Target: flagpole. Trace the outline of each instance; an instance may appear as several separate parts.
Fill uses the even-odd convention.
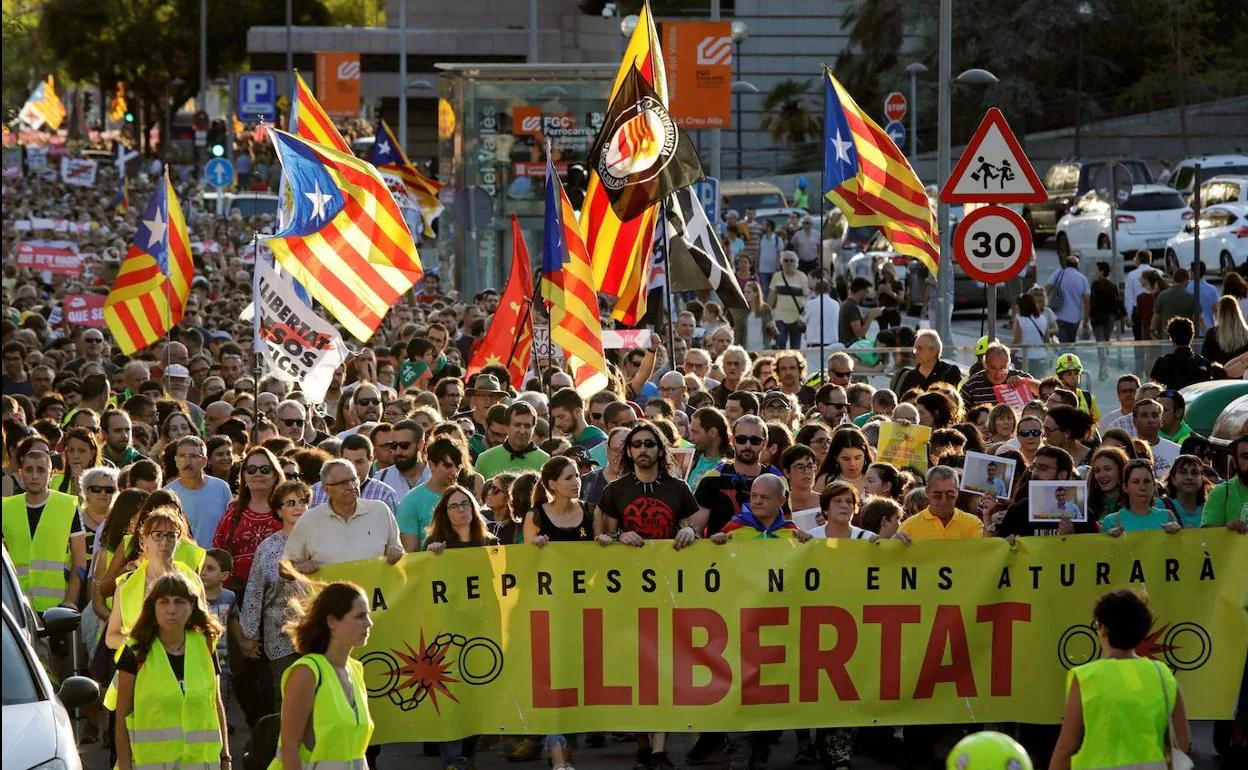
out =
[[[668,363],[672,370],[676,370],[674,350],[674,325],[672,317],[673,301],[670,285],[670,274],[672,267],[672,258],[667,226],[668,208],[668,198],[664,197],[660,204],[660,220],[657,225],[662,229],[664,256],[663,293],[663,312],[659,318],[667,317],[667,327]]]
[[[258,231],[253,231],[253,381],[253,408],[256,412],[253,422],[253,443],[259,443],[259,419],[258,404],[260,392],[260,383],[263,367],[261,328],[262,301],[260,295],[260,284],[258,267],[261,259],[258,249]]]
[[[834,283],[824,264],[823,233],[825,210],[825,193],[824,164],[827,141],[821,141],[820,166],[819,209],[819,267],[824,276],[825,289],[830,293],[833,289]],[[821,293],[819,297],[820,319],[819,347],[820,351],[820,368],[819,381],[821,385],[825,380],[826,374],[826,350],[825,329],[826,303]],[[821,65],[824,83],[824,114],[827,115],[827,86],[828,68],[826,64]]]
[[[165,225],[165,262],[166,268],[163,272],[166,300],[166,362],[165,367],[166,371],[171,364],[172,318],[172,303],[171,270],[169,266],[169,244],[170,240],[169,228],[170,220],[169,211],[170,205],[166,200]],[[164,169],[164,179],[167,191],[172,190],[169,181],[168,165]]]

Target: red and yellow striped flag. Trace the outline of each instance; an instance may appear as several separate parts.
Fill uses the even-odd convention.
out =
[[[167,172],[162,184],[158,185],[145,211],[104,307],[104,318],[122,353],[131,354],[157,341],[182,319],[194,272],[188,234],[182,212]]]
[[[626,324],[634,324],[645,313],[655,227],[659,217],[659,204],[650,205],[641,215],[624,222],[617,217],[597,172],[592,170],[579,223],[592,261],[595,287],[599,292],[617,297],[612,316]],[[647,2],[642,8],[637,26],[629,41],[608,102],[613,101],[630,71],[635,70],[653,89],[665,107],[667,103],[667,83],[659,40]]]
[[[285,185],[293,204],[290,220],[268,243],[277,261],[354,336],[363,341],[370,338],[389,310],[424,274],[414,242],[393,196],[372,165],[354,156],[305,140],[275,128],[269,132],[282,165]]]
[[[575,217],[575,213],[548,154],[547,163],[547,192],[543,265],[543,290],[550,304],[552,343],[560,345],[577,393],[587,400],[608,386],[606,363],[602,345],[602,333],[597,296],[594,290],[592,266]]]
[[[296,88],[290,110],[288,125],[289,132],[305,140],[331,148],[351,155],[350,147],[315,97],[300,74],[296,72]]]

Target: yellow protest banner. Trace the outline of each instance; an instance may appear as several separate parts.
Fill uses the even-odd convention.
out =
[[[378,741],[448,740],[474,734],[536,734],[597,731],[723,731],[882,724],[1060,721],[1066,671],[1100,655],[1090,611],[1098,595],[1128,585],[1147,591],[1157,621],[1139,653],[1171,665],[1178,675],[1191,719],[1224,719],[1232,715],[1248,648],[1248,538],[1220,529],[1167,534],[1157,532],[1020,539],[1015,548],[998,538],[918,544],[747,539],[719,546],[703,541],[677,553],[667,541],[651,541],[641,548],[591,543],[468,549],[409,556],[393,567],[377,561],[323,567],[315,578],[359,582],[370,598],[375,624],[367,649],[361,650]]]
[[[885,422],[880,425],[880,429],[876,462],[889,462],[897,468],[911,467],[923,472],[928,469],[928,446],[931,435],[931,428],[920,425],[909,425],[892,422]]]

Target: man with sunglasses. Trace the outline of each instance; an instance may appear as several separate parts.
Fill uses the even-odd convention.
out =
[[[392,488],[400,501],[413,489],[429,480],[431,475],[430,469],[424,458],[424,431],[420,424],[413,420],[408,419],[397,422],[386,435],[386,447],[394,464],[381,469],[376,476],[377,480]]]
[[[355,419],[356,426],[343,431],[337,435],[338,439],[343,439],[358,432],[359,426],[369,422],[376,422],[380,421],[383,408],[381,393],[377,386],[368,381],[357,386],[351,394],[351,409]]]
[[[767,427],[762,418],[755,415],[745,415],[734,423],[730,432],[734,454],[734,459],[722,462],[702,476],[697,485],[695,497],[699,505],[699,521],[705,522],[707,536],[719,532],[749,501],[750,490],[754,479],[764,472],[782,476],[781,472],[773,466],[761,464],[760,458],[767,439]]]
[[[844,422],[848,412],[848,398],[845,390],[842,386],[834,384],[823,384],[817,391],[815,403],[822,421],[831,426],[835,426]]]
[[[197,436],[186,436],[178,441],[175,450],[175,460],[179,476],[164,487],[178,496],[190,524],[192,539],[202,547],[211,547],[214,534],[232,499],[232,493],[228,484],[221,479],[206,474],[207,454],[205,442]]]
[[[643,547],[648,540],[673,540],[673,547],[678,550],[692,543],[703,523],[699,516],[699,506],[687,484],[670,474],[666,444],[658,429],[649,421],[641,421],[629,430],[625,438],[621,465],[624,475],[607,484],[595,512],[594,529],[599,543],[605,547],[617,542],[634,547]],[[674,766],[667,758],[665,750],[666,733],[638,734],[637,765],[650,768],[670,768]]]

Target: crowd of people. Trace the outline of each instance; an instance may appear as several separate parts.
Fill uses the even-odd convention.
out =
[[[249,726],[280,712],[282,763],[360,760],[370,732],[361,668],[349,656],[368,639],[369,607],[358,587],[336,583],[310,597],[306,586],[326,564],[495,545],[522,548],[591,541],[613,549],[669,539],[678,550],[702,538],[719,544],[738,536],[919,540],[1048,535],[1119,536],[1139,531],[1219,526],[1248,533],[1248,436],[1230,443],[1229,458],[1185,424],[1182,385],[1227,374],[1219,362],[1199,369],[1192,346],[1199,323],[1177,313],[1162,322],[1183,362],[1161,365],[1149,381],[1123,374],[1112,410],[1083,389],[1084,364],[1070,352],[1058,357],[1052,376],[1017,359],[1005,343],[983,341],[969,373],[943,357],[943,342],[933,330],[895,330],[909,352],[885,389],[861,381],[852,344],[829,355],[825,372],[809,372],[791,321],[780,319],[781,350],[747,344],[715,302],[689,302],[672,324],[675,343],[613,352],[608,388],[582,398],[567,371],[548,365],[514,383],[506,367],[489,366],[465,378],[464,364],[499,302],[496,290],[464,298],[430,278],[393,310],[385,327],[338,370],[324,403],[314,403],[295,385],[253,368],[251,326],[237,319],[251,297],[251,233],[273,226],[266,217],[216,216],[185,205],[197,272],[184,318],[165,338],[129,357],[119,353],[102,324],[65,323],[65,296],[107,292],[137,224],[139,210],[115,211],[105,169],[100,188],[81,188],[34,176],[4,179],[4,244],[54,234],[18,230],[17,221],[66,220],[86,223],[68,234],[90,258],[79,275],[39,274],[5,261],[3,289],[4,542],[36,611],[63,605],[82,612],[82,658],[107,692],[102,708],[89,710],[82,742],[107,741],[121,770],[155,763],[229,761],[225,703],[237,701]],[[897,732],[833,727],[799,732],[797,762],[847,768],[855,752],[890,750]],[[1027,509],[1030,480],[1086,483],[1088,520],[1032,521]],[[904,466],[877,459],[881,427],[890,423],[930,427],[926,456]],[[1248,348],[1248,329],[1234,297],[1218,300],[1209,333],[1230,364]],[[508,743],[509,760],[537,760],[547,751],[556,770],[572,767],[577,736],[529,736]],[[777,280],[807,286],[801,255],[784,248],[756,267],[760,292],[777,295]],[[967,452],[993,454],[1010,484],[971,494],[959,482]],[[837,325],[857,336],[879,319],[874,310],[851,313],[874,288],[854,278],[840,302]],[[485,738],[439,744],[446,767],[464,770],[491,743]],[[638,768],[674,767],[659,733],[636,736]],[[685,759],[692,764],[713,757],[729,744],[727,735],[703,733]],[[774,736],[760,732],[748,738],[750,768],[766,767]],[[1035,756],[1047,756],[1058,736],[1055,728],[1024,734]],[[1001,390],[1025,383],[1037,397],[1019,408],[1001,402]],[[187,715],[179,722],[165,682],[182,682]],[[398,375],[405,361],[424,361],[428,374],[405,385]],[[170,728],[181,730],[182,744],[143,738]],[[907,743],[921,747],[926,728],[905,729]],[[129,194],[140,201],[151,187],[136,179]],[[333,740],[304,742],[307,727]],[[1150,325],[1170,305],[1159,296]]]

